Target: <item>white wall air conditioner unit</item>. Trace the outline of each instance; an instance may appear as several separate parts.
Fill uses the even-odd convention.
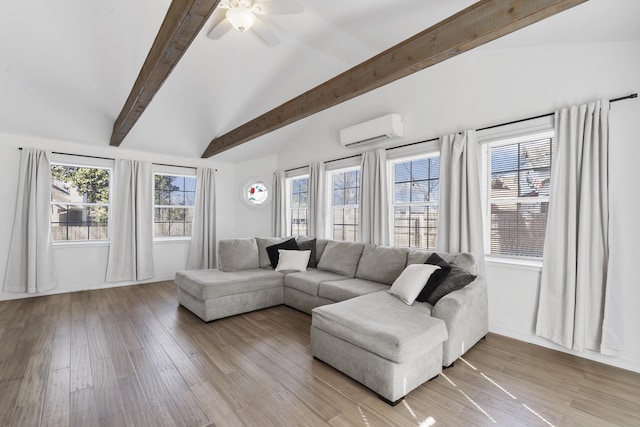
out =
[[[354,147],[362,145],[404,136],[404,125],[402,116],[398,114],[390,114],[365,122],[340,130],[340,142],[345,147]]]

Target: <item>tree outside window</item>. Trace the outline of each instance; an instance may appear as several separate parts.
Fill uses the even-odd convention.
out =
[[[109,194],[111,170],[107,168],[87,167],[52,164],[51,169],[51,209],[50,216],[53,241],[108,240],[109,202]]]
[[[192,176],[169,175],[161,174],[154,174],[154,236],[157,238],[180,237],[190,237],[193,218],[193,213],[195,202],[195,194],[196,178]]]

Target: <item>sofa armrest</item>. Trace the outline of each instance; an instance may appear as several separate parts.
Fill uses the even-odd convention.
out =
[[[449,337],[443,344],[443,366],[449,366],[477,342],[488,333],[488,303],[487,284],[484,278],[478,277],[470,284],[441,298],[433,308],[432,315],[445,321]]]

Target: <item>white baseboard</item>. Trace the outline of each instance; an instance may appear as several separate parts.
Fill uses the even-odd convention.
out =
[[[490,332],[505,336],[562,352],[616,367],[635,372],[640,374],[640,361],[619,357],[606,356],[593,351],[587,350],[584,352],[577,352],[563,347],[537,336],[493,325],[489,325]]]
[[[131,286],[149,283],[164,281],[174,280],[175,275],[163,277],[155,277],[151,279],[142,281],[134,281],[106,283],[102,283],[87,287],[81,288],[66,288],[60,287],[44,293],[31,294],[25,293],[5,293],[0,296],[0,301],[5,301],[26,298],[36,297],[77,292],[111,288],[127,286]]]

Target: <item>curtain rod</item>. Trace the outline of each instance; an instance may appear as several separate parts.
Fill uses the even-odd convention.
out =
[[[70,153],[58,152],[53,151],[50,153],[54,154],[72,156],[80,157],[97,159],[106,160],[117,160],[114,158],[105,157]],[[186,166],[161,163],[151,163],[154,165],[161,166],[176,167],[181,168],[196,169],[197,167]],[[17,149],[21,150],[24,148],[20,147]],[[217,173],[217,169],[213,169],[216,171]]]
[[[498,124],[476,129],[476,131],[481,131],[523,122],[537,119],[552,116],[556,113],[548,113],[535,116]],[[388,151],[406,147],[418,144],[440,140],[439,137],[409,143],[402,145],[384,149]],[[610,99],[609,102],[612,103],[624,100],[637,98],[639,94],[633,93],[626,96]],[[324,161],[325,164],[332,162],[343,160],[363,155],[361,154],[357,154],[355,155],[349,156],[331,160]],[[285,170],[284,173],[308,167],[310,165],[305,165],[303,166],[297,167]]]
[[[554,112],[550,113],[535,116],[521,119],[499,124],[489,126],[477,129],[475,131],[481,131],[509,125],[523,122],[537,119],[552,116],[556,113]],[[638,93],[634,93],[629,95],[608,100],[612,103],[624,100],[636,98],[638,97]]]

